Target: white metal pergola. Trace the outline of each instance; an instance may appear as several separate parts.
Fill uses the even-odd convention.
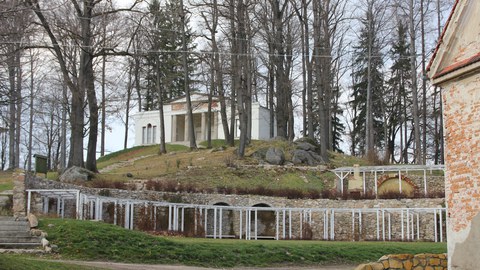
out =
[[[184,232],[186,222],[185,217],[185,210],[194,210],[194,228],[197,229],[197,224],[203,221],[205,237],[217,239],[237,237],[245,240],[272,239],[278,240],[283,239],[302,238],[304,224],[319,226],[321,235],[316,237],[325,240],[336,240],[336,226],[346,227],[335,222],[339,215],[351,215],[352,236],[356,231],[369,230],[377,237],[368,240],[388,241],[397,240],[408,241],[415,240],[444,241],[443,219],[446,215],[446,208],[302,208],[280,207],[257,207],[189,204],[173,203],[154,201],[127,199],[84,194],[77,190],[54,190],[28,189],[27,212],[31,211],[31,198],[34,193],[39,195],[43,198],[42,212],[48,213],[48,200],[53,198],[57,199],[57,215],[64,217],[65,200],[75,200],[76,218],[81,219],[103,220],[103,207],[107,204],[114,204],[113,224],[118,225],[117,208],[122,207],[124,216],[122,222],[126,229],[134,229],[135,211],[135,206],[152,206],[155,214],[162,208],[168,213],[168,231]],[[259,215],[263,212],[269,212],[275,215],[274,235],[259,235]],[[235,235],[229,235],[223,232],[223,223],[224,217],[227,212],[233,213],[237,225]],[[423,228],[421,218],[429,218],[433,219],[434,228]],[[433,238],[425,238],[426,233],[422,229],[434,230]],[[213,228],[212,233],[208,234],[208,227]],[[197,219],[197,213],[204,219]],[[84,206],[88,209],[86,214],[84,210]],[[153,224],[155,229],[157,224]],[[156,218],[153,222],[157,222]]]
[[[417,171],[423,172],[423,182],[424,194],[427,195],[428,194],[427,185],[427,173],[431,173],[434,171],[445,171],[445,165],[391,165],[387,166],[370,166],[348,167],[342,167],[332,170],[340,181],[340,191],[343,195],[344,191],[344,181],[349,175],[353,174],[356,169],[362,174],[363,180],[363,190],[366,194],[366,174],[369,173],[374,175],[374,192],[376,196],[378,192],[378,174],[391,173],[398,173],[399,188],[399,192],[402,193],[402,173],[405,173]]]
[[[79,198],[80,200],[80,190],[72,189],[65,189],[61,190],[57,189],[26,189],[27,195],[27,214],[29,214],[31,210],[31,199],[32,193],[39,194],[42,198],[42,209],[44,213],[48,212],[48,200],[52,198],[57,199],[57,215],[63,218],[65,214],[65,200],[75,200],[75,202],[77,217],[78,219],[78,215],[80,206]]]

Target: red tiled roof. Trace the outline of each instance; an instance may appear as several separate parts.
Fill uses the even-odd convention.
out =
[[[433,75],[432,79],[435,79],[443,76],[449,73],[453,72],[462,68],[473,64],[480,61],[480,52],[470,58],[463,60],[447,67],[443,69],[439,72],[434,75]]]

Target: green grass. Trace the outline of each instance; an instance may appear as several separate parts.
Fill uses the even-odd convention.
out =
[[[229,146],[225,143],[225,140],[221,139],[213,139],[215,140],[211,140],[211,144],[212,148],[227,147]],[[203,141],[199,143],[199,146],[205,147],[206,148],[208,144],[207,141]],[[237,146],[239,142],[240,141],[236,140],[234,141],[234,145],[236,145]]]
[[[86,270],[103,269],[99,268],[84,266],[80,266],[66,263],[47,261],[43,260],[30,256],[20,255],[0,254],[0,269],[5,270],[60,270]]]
[[[9,182],[11,183],[0,183],[0,192],[8,190],[13,190],[13,182]]]
[[[11,171],[0,171],[0,192],[7,190],[12,190],[13,188],[13,181],[12,176],[13,172]]]
[[[138,146],[126,149],[111,153],[99,158],[97,161],[97,166],[99,170],[106,167],[109,165],[119,162],[128,160],[132,158],[137,157],[158,154],[159,150],[159,145],[151,145],[147,146]],[[167,144],[166,147],[168,152],[187,151],[188,147],[181,145],[171,144]]]
[[[132,163],[111,170],[101,174],[96,178],[111,181],[125,181],[132,180],[125,175],[132,174],[135,179],[154,179],[165,182],[175,182],[187,186],[193,186],[200,190],[214,190],[219,187],[235,190],[240,189],[262,187],[268,189],[292,189],[303,192],[319,191],[332,188],[335,178],[331,172],[301,171],[291,168],[276,168],[269,170],[262,168],[250,167],[246,168],[241,166],[232,169],[231,164],[240,165],[244,164],[249,165],[259,164],[257,160],[252,156],[256,151],[273,147],[282,148],[288,156],[294,147],[290,142],[278,140],[270,141],[252,141],[246,152],[245,158],[240,159],[235,156],[236,147],[227,147],[223,150],[217,151],[202,149],[195,151],[190,151],[184,145],[177,149],[167,149],[169,153],[162,155],[152,155],[157,153],[159,146],[148,146],[136,147],[110,154],[98,160],[98,167],[103,168],[109,165],[141,156],[150,155],[148,158],[139,159]],[[211,143],[215,149],[224,146],[224,140],[215,140]],[[175,147],[173,144],[168,147]]]
[[[48,232],[50,242],[58,245],[61,257],[65,259],[96,260],[136,263],[165,264],[178,264],[211,267],[260,266],[290,265],[353,264],[370,261],[375,261],[385,254],[400,253],[446,253],[446,244],[438,243],[396,243],[374,242],[334,242],[312,241],[264,241],[222,240],[187,238],[168,238],[153,236],[141,232],[126,230],[120,227],[99,222],[55,219],[41,219],[40,228]]]

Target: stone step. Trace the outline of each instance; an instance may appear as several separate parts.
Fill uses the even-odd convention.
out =
[[[18,237],[12,236],[14,237],[0,237],[0,243],[36,243],[41,244],[41,242],[40,238],[36,237],[29,236],[27,237]]]
[[[27,219],[26,217],[16,218],[12,216],[0,216],[0,221],[26,221]]]
[[[30,229],[29,225],[24,224],[18,225],[9,224],[5,225],[4,224],[0,224],[0,231],[29,231]]]
[[[3,249],[33,249],[38,248],[42,246],[41,243],[6,243],[8,242],[2,243],[0,241],[0,248]]]
[[[3,237],[28,237],[32,236],[29,231],[0,231],[0,238]]]
[[[17,226],[29,226],[29,222],[27,221],[16,221],[9,220],[5,221],[0,221],[0,229],[1,231],[1,226],[10,226],[8,225]]]

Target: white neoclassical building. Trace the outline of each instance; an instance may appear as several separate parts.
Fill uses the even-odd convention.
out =
[[[168,103],[163,106],[164,111],[165,131],[165,143],[180,143],[189,141],[188,130],[186,98],[182,97]],[[158,109],[153,111],[145,111],[139,112],[134,115],[135,131],[135,146],[141,145],[158,144],[160,141],[160,133],[159,129],[160,117]],[[208,102],[208,95],[198,93],[194,93],[191,97],[193,112],[195,134],[197,142],[203,141],[207,139],[207,124]],[[270,138],[269,129],[270,123],[269,110],[259,105],[259,103],[252,103],[252,131],[251,138],[263,140]],[[213,97],[212,108],[213,119],[211,139],[225,139],[220,114],[220,104],[217,97]],[[239,138],[240,132],[238,128],[239,120],[236,118],[235,137]],[[230,117],[230,110],[227,105],[227,115]],[[230,125],[230,118],[228,122]]]

